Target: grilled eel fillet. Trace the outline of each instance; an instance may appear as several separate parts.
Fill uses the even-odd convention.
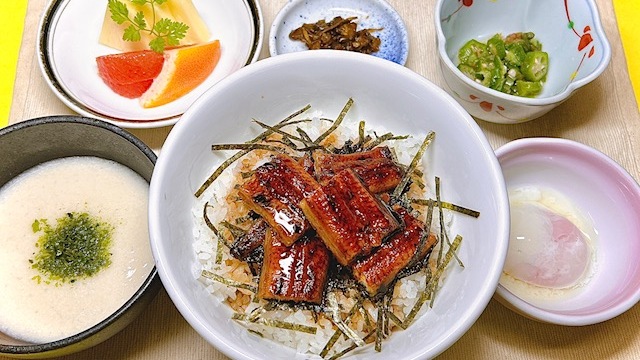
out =
[[[384,243],[370,255],[356,261],[352,267],[352,273],[355,279],[364,286],[370,295],[374,296],[381,291],[385,291],[387,287],[395,278],[399,272],[410,264],[418,249],[424,231],[422,222],[409,213],[406,209],[400,206],[394,206],[394,211],[402,218],[405,225],[403,229],[393,235]],[[433,233],[429,233],[420,250],[420,255],[414,260],[418,261],[423,259],[430,251],[437,239]]]
[[[367,255],[374,249],[382,244],[383,239],[394,231],[399,228],[399,223],[387,207],[377,198],[370,193],[355,173],[349,168],[338,173],[324,185],[301,201],[300,207],[313,227],[340,264],[347,266],[358,257]]]
[[[250,179],[243,184],[239,191],[239,195],[249,206],[255,212],[264,218],[267,222],[278,234],[282,242],[290,246],[309,229],[310,225],[299,206],[300,201],[321,187],[317,181],[295,160],[288,155],[278,154],[273,156],[271,161],[260,166],[256,169]]]
[[[264,258],[258,288],[258,297],[262,299],[283,301],[304,302],[319,304],[322,302],[325,287],[327,283],[331,254],[320,239],[311,231],[290,246],[286,246],[281,240],[276,232],[269,230],[265,239],[264,248]]]
[[[351,153],[352,154],[332,154],[319,150],[313,151],[314,169],[316,177],[321,184],[326,182],[337,173],[344,169],[351,168],[361,179],[367,188],[373,193],[380,193],[394,189],[401,182],[403,175],[403,170],[395,160],[390,149],[386,146],[380,146],[367,151]]]
[[[241,236],[237,237],[230,247],[230,254],[240,260],[246,261],[248,257],[254,253],[256,249],[263,245],[268,227],[268,224],[261,218],[254,223],[246,233]]]
[[[265,237],[269,227],[267,223],[263,218],[258,218],[252,225],[243,235],[236,237],[234,241],[230,246],[230,254],[236,258],[247,263],[253,275],[256,276],[260,273],[263,260],[263,246]]]

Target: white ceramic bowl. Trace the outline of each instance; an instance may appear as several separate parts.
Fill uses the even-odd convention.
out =
[[[383,126],[397,134],[405,133],[423,136],[430,130],[436,131],[436,137],[427,154],[426,172],[442,179],[442,197],[480,211],[480,217],[456,216],[450,230],[465,237],[459,254],[466,267],[450,273],[432,308],[406,331],[395,333],[386,341],[380,354],[371,347],[346,358],[395,358],[412,359],[434,357],[459,339],[477,319],[494,293],[506,253],[509,229],[507,196],[501,171],[492,149],[475,121],[443,90],[403,66],[376,57],[343,51],[317,50],[280,55],[257,62],[228,77],[212,88],[189,109],[168,137],[154,172],[150,192],[150,230],[153,251],[161,278],[169,295],[181,313],[200,335],[232,359],[287,358],[303,359],[307,356],[251,334],[241,325],[231,320],[232,311],[213,297],[198,278],[201,270],[193,246],[195,224],[192,209],[202,203],[193,195],[224,157],[212,154],[210,145],[218,143],[243,142],[260,132],[250,123],[253,118],[272,124],[308,104],[326,116],[336,117],[350,96],[356,101],[346,117],[352,121],[364,120],[371,126]]]
[[[526,301],[506,289],[502,280],[496,291],[496,298],[508,307],[520,314],[539,321],[570,326],[587,325],[605,321],[623,313],[637,303],[640,298],[640,262],[637,255],[640,249],[640,188],[635,180],[618,164],[602,153],[590,147],[570,140],[550,138],[529,138],[512,141],[496,150],[509,189],[529,185],[552,189],[564,195],[588,220],[597,234],[594,240],[595,262],[593,274],[588,282],[570,295],[560,299],[539,301],[533,297]]]
[[[510,124],[531,120],[541,116],[566,100],[580,88],[594,80],[606,69],[611,57],[611,49],[603,29],[595,1],[589,0],[556,1],[552,0],[492,1],[480,1],[438,0],[435,11],[438,51],[442,73],[449,91],[472,116],[486,121]],[[458,61],[458,51],[468,40],[475,39],[484,42],[497,33],[507,35],[514,32],[533,32],[549,56],[549,72],[541,94],[533,98],[526,98],[502,93],[474,82],[457,69]]]

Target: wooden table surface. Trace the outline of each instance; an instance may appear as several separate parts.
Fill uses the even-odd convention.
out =
[[[561,137],[581,142],[602,151],[626,168],[636,180],[640,180],[640,113],[634,98],[611,0],[596,0],[605,30],[612,47],[612,59],[608,68],[598,79],[587,86],[576,95],[543,117],[527,123],[516,125],[500,125],[478,121],[494,149],[513,139],[538,136]],[[442,359],[546,359],[593,358],[640,359],[640,307],[636,306],[625,313],[607,322],[585,327],[565,327],[538,323],[519,316],[492,300],[480,318],[458,342],[437,358]],[[228,359],[202,339],[180,315],[165,292],[161,291],[148,309],[126,329],[99,345],[79,353],[61,358],[66,360],[87,359],[135,359],[140,360],[189,359]],[[43,79],[38,64],[35,44],[39,18],[48,0],[29,0],[24,33],[9,123],[47,115],[74,114],[51,91]],[[406,66],[440,86],[445,86],[438,66],[433,19],[435,0],[388,0],[403,18],[409,30],[410,42],[410,53]],[[265,39],[260,58],[269,57],[267,40],[270,25],[279,9],[285,4],[286,0],[260,0],[265,24]],[[171,126],[157,129],[130,131],[159,152]]]

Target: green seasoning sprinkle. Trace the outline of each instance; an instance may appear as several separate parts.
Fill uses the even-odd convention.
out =
[[[43,232],[36,244],[38,249],[33,259],[29,260],[33,268],[37,270],[51,281],[58,283],[73,283],[78,279],[90,277],[94,275],[111,264],[111,256],[110,249],[112,241],[113,226],[85,213],[71,212],[58,219],[55,227],[51,226],[46,219],[35,220],[32,226],[34,233]]]

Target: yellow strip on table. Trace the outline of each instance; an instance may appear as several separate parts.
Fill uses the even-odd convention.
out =
[[[636,0],[614,0],[614,9],[616,14],[617,22],[623,45],[629,74],[634,90],[636,101],[640,108],[640,23],[638,19],[640,16],[640,1]]]
[[[0,20],[3,25],[3,33],[0,37],[0,48],[3,49],[3,54],[0,58],[0,128],[8,124],[9,113],[13,96],[13,90],[16,72],[18,56],[21,42],[27,6],[27,0],[2,0],[0,3]]]

